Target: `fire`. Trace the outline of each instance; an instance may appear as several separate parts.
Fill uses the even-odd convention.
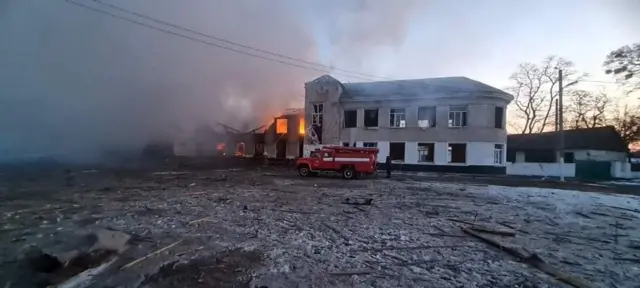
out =
[[[299,121],[299,134],[305,134],[305,120],[304,118],[300,118]]]
[[[281,118],[280,119],[276,119],[276,133],[281,134],[286,134],[288,129],[288,123],[287,119]]]

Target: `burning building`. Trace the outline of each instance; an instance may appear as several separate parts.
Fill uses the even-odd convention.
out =
[[[303,152],[304,137],[306,133],[305,126],[304,109],[300,108],[296,108],[294,109],[287,109],[282,115],[275,117],[273,122],[266,130],[264,134],[265,144],[265,156],[271,158],[286,158],[291,159],[301,157]]]

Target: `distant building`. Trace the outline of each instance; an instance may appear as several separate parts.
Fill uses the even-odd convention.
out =
[[[573,177],[591,180],[600,180],[614,178],[635,178],[640,177],[640,172],[636,172],[629,162],[627,146],[615,128],[611,126],[604,127],[564,130],[564,165],[558,165],[560,153],[558,153],[560,133],[556,131],[530,134],[516,134],[508,135],[507,148],[507,173],[514,175],[537,176],[556,176]]]
[[[482,173],[505,174],[505,162],[507,135],[505,127],[507,105],[513,100],[513,96],[501,90],[465,77],[452,77],[358,83],[343,83],[326,74],[305,84],[305,119],[308,133],[304,139],[306,145],[325,144],[379,148],[378,162],[383,162],[388,154],[393,160],[394,165],[403,170]]]
[[[620,135],[613,126],[606,126],[604,127],[564,130],[564,159],[565,163],[573,163],[576,161],[626,161],[628,156],[628,150],[626,145]],[[556,163],[560,134],[556,131],[548,132],[528,134],[514,134],[508,135],[507,147],[508,151],[507,156],[507,161],[511,162]]]

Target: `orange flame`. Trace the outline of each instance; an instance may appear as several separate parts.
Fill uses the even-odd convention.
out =
[[[304,135],[305,133],[305,120],[304,118],[300,118],[299,121],[299,134],[300,134]]]

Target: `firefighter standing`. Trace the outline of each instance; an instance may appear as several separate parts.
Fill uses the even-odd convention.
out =
[[[386,178],[390,178],[391,172],[391,160],[390,156],[387,156],[386,159],[385,163],[386,165],[386,176],[387,174]]]

